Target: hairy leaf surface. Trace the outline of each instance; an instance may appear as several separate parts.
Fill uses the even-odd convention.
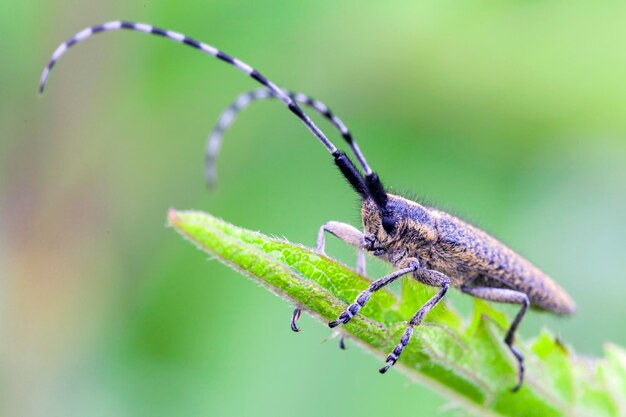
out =
[[[502,341],[508,320],[494,305],[476,299],[472,317],[466,321],[445,301],[428,315],[424,323],[416,329],[412,340],[392,370],[401,371],[414,380],[421,381],[447,397],[462,404],[470,413],[488,416],[582,416],[626,416],[626,353],[621,347],[607,344],[605,359],[580,358],[546,329],[533,340],[517,340],[516,344],[526,357],[526,381],[518,393],[510,392],[516,381],[516,362]],[[199,248],[294,304],[326,324],[338,316],[371,281],[336,261],[311,249],[234,226],[206,213],[170,210],[168,219],[171,226]],[[410,279],[404,279],[401,297],[383,289],[376,293],[358,315],[341,328],[345,335],[383,360],[396,344],[405,328],[407,319],[436,291]]]

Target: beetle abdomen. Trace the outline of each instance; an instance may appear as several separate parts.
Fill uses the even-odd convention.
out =
[[[462,285],[473,279],[472,285],[508,288],[525,293],[530,299],[532,307],[549,311],[559,314],[572,314],[576,308],[574,301],[561,287],[544,273],[527,260],[496,239],[479,229],[447,213],[436,210],[430,210],[437,223],[438,241],[435,249],[448,265],[455,269],[457,274],[461,274],[456,281]]]

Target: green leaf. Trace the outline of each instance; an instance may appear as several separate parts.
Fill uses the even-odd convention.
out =
[[[615,345],[606,345],[606,359],[593,359],[578,357],[546,329],[533,341],[518,340],[517,345],[525,356],[527,373],[524,385],[517,393],[510,392],[516,381],[516,362],[502,341],[508,320],[494,305],[477,300],[472,318],[468,324],[448,303],[439,304],[416,331],[411,342],[394,368],[438,391],[443,395],[462,404],[475,414],[489,416],[626,416],[626,352]],[[169,224],[198,247],[232,268],[253,279],[326,324],[337,317],[371,281],[334,260],[311,249],[234,226],[205,213],[173,210],[169,212]],[[433,295],[433,289],[406,278],[403,285],[401,297],[383,289],[376,293],[358,315],[340,329],[345,335],[383,360],[396,344],[405,328],[407,319]]]

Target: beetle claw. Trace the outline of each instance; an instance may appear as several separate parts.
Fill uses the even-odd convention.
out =
[[[294,332],[300,332],[301,330],[297,325],[297,321],[298,321],[301,315],[301,309],[297,307],[294,310],[290,323],[291,330]]]
[[[395,360],[392,359],[388,357],[387,359],[387,363],[383,368],[379,369],[380,374],[384,374],[395,364]]]
[[[345,341],[345,337],[344,339],[343,333],[340,337],[339,341],[339,345],[340,349],[345,350],[346,348]]]

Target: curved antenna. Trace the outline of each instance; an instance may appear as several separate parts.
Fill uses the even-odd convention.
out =
[[[76,34],[71,38],[57,47],[41,75],[39,86],[39,94],[43,93],[50,72],[56,63],[70,47],[85,40],[98,33],[124,29],[161,36],[170,40],[187,45],[219,59],[231,65],[245,73],[268,89],[288,107],[310,130],[332,155],[337,166],[356,192],[364,198],[369,197],[368,188],[360,173],[346,155],[338,150],[334,145],[292,99],[273,83],[256,70],[244,62],[232,57],[212,46],[195,40],[177,32],[161,29],[147,24],[122,21],[111,21],[106,23],[86,28]]]
[[[217,156],[220,150],[225,132],[233,123],[238,114],[255,101],[275,98],[271,91],[264,87],[243,93],[237,97],[235,101],[221,114],[215,126],[208,137],[205,155],[205,175],[208,186],[212,186],[215,184],[217,175],[216,162]],[[323,103],[311,97],[299,92],[295,92],[283,89],[286,95],[296,102],[311,107],[333,124],[339,131],[344,139],[349,145],[366,175],[371,175],[372,171],[358,145],[354,140],[351,133],[341,119],[332,113],[330,109]]]

